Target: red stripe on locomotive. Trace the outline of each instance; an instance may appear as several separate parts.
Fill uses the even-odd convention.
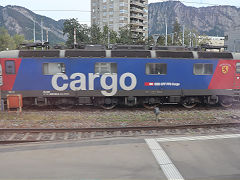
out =
[[[214,74],[208,88],[211,89],[234,89],[234,85],[236,69],[236,65],[237,61],[233,60],[220,60],[217,66]]]
[[[17,75],[21,62],[22,59],[18,59],[8,58],[9,59],[2,58],[1,60],[2,70],[3,82],[3,86],[0,88],[3,90],[11,91],[13,88]],[[14,60],[15,62],[15,74],[6,74],[5,67],[5,62],[8,60]]]

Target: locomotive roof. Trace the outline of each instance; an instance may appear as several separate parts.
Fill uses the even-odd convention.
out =
[[[158,50],[96,50],[42,50],[13,50],[9,51],[4,51],[0,52],[0,58],[88,58],[143,58],[169,58],[199,59],[240,59],[240,53],[217,52],[185,51],[180,51]]]

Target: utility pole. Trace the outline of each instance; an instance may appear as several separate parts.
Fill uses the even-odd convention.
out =
[[[48,51],[48,46],[49,48],[48,44],[49,46],[49,40],[48,31],[48,27],[46,30],[46,39],[47,43],[48,43],[46,47]]]
[[[41,42],[43,46],[43,44],[43,22],[41,18]],[[43,49],[43,48],[42,46],[42,51]]]
[[[74,28],[74,50],[75,48],[77,43],[76,34],[76,28]]]
[[[33,33],[33,38],[35,44],[36,42],[36,24],[35,20],[33,20],[34,24]],[[36,50],[36,47],[34,47],[34,50]]]
[[[167,18],[165,18],[165,20],[166,32],[165,37],[166,35],[165,40],[165,46],[169,45],[168,44],[168,36],[167,38],[168,33],[168,29]]]
[[[33,38],[35,44],[36,41],[36,23],[33,19],[34,24],[33,33]]]
[[[109,13],[110,15],[109,10],[109,2],[108,5],[108,13],[107,11],[108,15],[108,49],[110,49],[110,33],[109,24],[110,18]]]
[[[46,28],[46,41],[49,42],[49,41],[48,28],[47,30]]]
[[[183,25],[183,34],[182,38],[183,36],[182,43],[183,48],[185,45],[185,41],[184,43],[185,39],[185,25]]]
[[[192,32],[190,30],[190,47],[192,47]]]

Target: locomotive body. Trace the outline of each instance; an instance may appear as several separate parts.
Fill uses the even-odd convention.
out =
[[[238,54],[224,53],[182,52],[158,51],[97,51],[62,50],[58,51],[8,51],[0,53],[0,58],[2,69],[2,75],[3,85],[1,86],[2,98],[5,99],[7,94],[22,94],[24,105],[55,105],[63,107],[67,107],[80,104],[90,104],[99,105],[109,110],[119,104],[124,104],[130,106],[141,104],[149,108],[159,104],[170,103],[182,103],[185,107],[190,108],[199,103],[213,104],[220,103],[224,106],[230,106],[234,100],[238,100],[238,91],[240,88],[240,58]]]

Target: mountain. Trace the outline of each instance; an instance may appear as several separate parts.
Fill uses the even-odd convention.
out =
[[[193,29],[197,30],[200,34],[204,34],[212,36],[224,36],[224,32],[226,32],[233,28],[240,27],[240,9],[233,6],[218,6],[202,7],[198,8],[187,6],[179,1],[166,1],[168,2],[151,3],[149,6],[149,34],[161,33],[159,34],[165,33],[165,18],[166,16],[169,27],[167,31],[171,32],[173,23],[177,19],[180,24],[184,24],[188,29]]]
[[[29,10],[23,7],[17,6],[8,6],[4,7],[0,6],[0,26],[2,26],[6,28],[11,35],[17,34],[21,34],[24,35],[25,39],[30,40],[34,39],[33,38],[33,34],[34,24],[33,19],[36,23],[36,40],[41,40],[41,20],[42,18],[44,33],[44,40],[46,40],[46,29],[48,29],[49,38],[49,42],[52,44],[59,43],[59,42],[63,42],[67,39],[63,36],[63,26],[64,20],[62,20],[56,21],[50,18],[36,14]]]

